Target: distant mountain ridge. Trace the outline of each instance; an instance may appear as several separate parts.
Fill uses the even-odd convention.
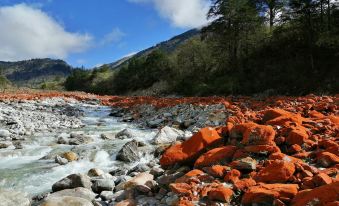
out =
[[[10,62],[0,61],[0,70],[1,74],[11,81],[13,83],[19,86],[26,86],[35,87],[40,84],[50,80],[65,78],[71,73],[72,67],[62,60],[55,60],[46,58],[44,59],[34,59],[14,62]]]
[[[146,56],[153,51],[157,49],[159,49],[169,53],[173,51],[179,46],[191,38],[200,34],[200,29],[192,29],[188,31],[178,35],[166,41],[161,42],[156,45],[141,51],[135,54],[118,60],[112,63],[107,64],[105,65],[113,69],[114,69],[118,68],[126,63],[132,58],[136,58],[144,56]]]

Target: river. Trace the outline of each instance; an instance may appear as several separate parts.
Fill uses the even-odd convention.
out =
[[[156,134],[151,130],[143,130],[132,124],[121,123],[115,118],[109,116],[111,109],[107,107],[96,105],[80,104],[76,104],[75,107],[79,107],[84,111],[84,115],[80,118],[85,125],[82,129],[65,130],[52,133],[48,132],[36,134],[25,141],[23,149],[15,149],[13,146],[6,149],[0,150],[0,189],[11,189],[28,193],[31,197],[35,195],[51,191],[51,187],[54,183],[70,174],[79,173],[85,173],[92,168],[99,168],[107,172],[115,168],[123,166],[121,162],[115,160],[115,156],[122,146],[130,140],[120,140],[116,139],[112,140],[104,140],[99,137],[103,133],[110,133],[114,134],[126,128],[134,130],[137,135],[137,139],[146,143]],[[83,132],[89,135],[94,139],[93,143],[77,146],[56,144],[56,140],[59,135],[63,133],[68,134],[72,132]],[[68,151],[73,151],[81,157],[80,160],[63,165],[56,164],[53,157],[56,155]],[[152,157],[146,155],[137,163],[149,162]]]

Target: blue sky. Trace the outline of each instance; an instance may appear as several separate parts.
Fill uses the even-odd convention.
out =
[[[14,61],[32,58],[42,58],[47,57],[64,59],[73,66],[84,66],[89,68],[102,64],[112,62],[124,56],[140,51],[192,28],[199,27],[207,23],[205,16],[209,5],[209,0],[24,0],[0,0],[0,45],[4,45],[0,49],[0,61]]]

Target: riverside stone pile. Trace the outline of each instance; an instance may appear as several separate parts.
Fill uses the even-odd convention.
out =
[[[80,174],[72,174],[55,183],[52,188],[54,192],[46,196],[36,197],[36,204],[47,206],[61,205],[110,206],[177,205],[182,206],[205,205],[251,205],[332,206],[339,205],[339,137],[338,96],[320,96],[311,95],[304,97],[274,97],[266,99],[256,99],[244,97],[214,98],[163,98],[133,97],[129,98],[115,97],[98,97],[103,104],[113,106],[113,115],[135,122],[145,122],[144,126],[151,126],[149,122],[161,119],[154,127],[159,127],[159,131],[152,142],[154,149],[154,159],[146,164],[138,164],[139,158],[137,151],[143,147],[136,142],[129,142],[121,148],[122,161],[135,162],[136,166],[115,168],[108,172],[95,168]],[[207,104],[214,108],[207,113],[215,112],[220,123],[216,124],[212,121],[192,127],[184,127],[176,122],[176,117],[185,113],[184,118],[194,119],[204,115],[200,108],[208,108]],[[120,133],[116,138],[133,138],[133,134],[127,130]],[[194,132],[192,136],[178,129],[188,129]],[[85,94],[78,99],[88,99]],[[191,109],[198,112],[189,115]],[[167,124],[175,128],[161,127]],[[128,108],[128,112],[121,109]]]

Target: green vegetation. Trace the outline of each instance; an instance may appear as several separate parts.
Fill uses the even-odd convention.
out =
[[[150,88],[157,82],[166,82],[168,86],[166,91],[170,94],[195,95],[215,95],[243,94],[247,95],[258,93],[300,95],[311,93],[338,93],[339,87],[339,5],[333,1],[325,0],[213,0],[211,9],[208,15],[213,21],[209,26],[203,28],[200,35],[192,35],[187,41],[182,41],[170,50],[159,48],[142,55],[136,55],[114,70],[105,67],[89,71],[76,69],[67,80],[65,86],[68,90],[80,90],[102,94],[127,94],[132,92]]]

